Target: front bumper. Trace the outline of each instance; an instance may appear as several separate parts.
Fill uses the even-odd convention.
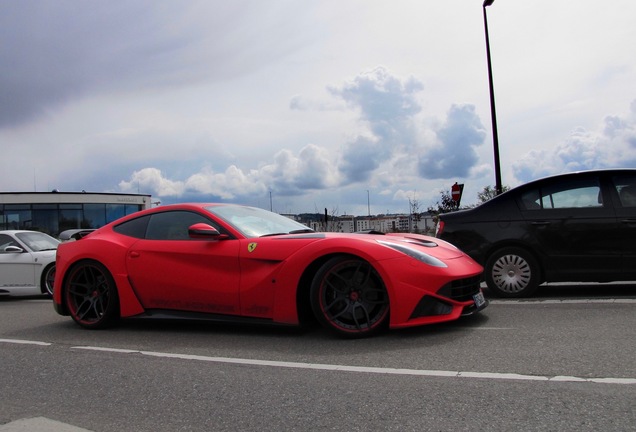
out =
[[[412,308],[403,319],[392,323],[391,328],[400,328],[445,322],[455,320],[463,316],[475,314],[486,308],[490,302],[484,298],[480,283],[481,276],[479,274],[464,278],[455,279],[445,284],[435,291],[419,290],[421,298],[413,299]]]
[[[480,276],[472,277],[454,280],[446,284],[439,289],[436,294],[424,295],[413,311],[409,319],[412,320],[425,317],[449,315],[456,315],[459,308],[459,315],[471,315],[480,311],[488,306],[488,302],[484,297],[480,285]]]

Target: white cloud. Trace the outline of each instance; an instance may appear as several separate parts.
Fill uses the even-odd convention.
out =
[[[345,100],[351,108],[360,115],[359,121],[368,126],[370,137],[360,136],[344,145],[341,154],[313,144],[305,145],[297,154],[289,149],[281,149],[273,156],[273,160],[245,173],[248,168],[233,165],[223,173],[216,173],[207,168],[184,181],[188,194],[210,195],[215,198],[232,200],[270,191],[283,196],[294,196],[318,190],[350,187],[354,184],[371,182],[385,191],[381,195],[396,196],[391,190],[415,179],[420,175],[424,178],[450,178],[458,174],[466,176],[478,160],[471,147],[482,143],[484,132],[473,106],[452,106],[444,123],[434,131],[424,131],[416,127],[420,106],[415,97],[424,87],[412,78],[402,80],[380,66],[370,71],[362,73],[339,88],[329,87],[332,94]],[[419,145],[420,141],[433,134],[438,137],[440,147],[431,150]],[[143,183],[149,187],[162,187],[162,191],[172,191],[176,194],[183,193],[178,188],[166,189],[163,182],[156,181]],[[420,165],[416,167],[414,153],[419,151]],[[182,182],[165,180],[170,185]],[[435,158],[435,167],[427,162]],[[135,179],[122,183],[129,186]],[[158,171],[152,170],[153,177]],[[161,195],[160,190],[154,192]]]
[[[415,127],[416,116],[421,109],[416,97],[423,88],[422,84],[412,77],[403,80],[393,75],[385,67],[377,67],[371,71],[362,73],[340,88],[331,87],[330,91],[347,102],[352,108],[360,113],[360,120],[368,126],[370,137],[360,136],[345,145],[340,166],[340,170],[347,179],[354,182],[367,181],[376,169],[384,162],[388,160],[397,152],[403,152],[412,147],[417,140]]]
[[[297,157],[290,150],[281,150],[274,157],[273,163],[265,165],[259,169],[259,175],[264,184],[268,185],[270,189],[281,195],[292,196],[315,190],[320,190],[333,187],[338,183],[338,174],[333,168],[334,164],[333,159],[325,148],[321,148],[312,144],[303,147]]]
[[[474,148],[482,144],[486,133],[480,119],[477,115],[473,105],[454,105],[450,108],[445,122],[435,130],[438,142],[433,146],[425,149],[420,155],[418,165],[419,172],[422,177],[433,179],[439,178],[468,177],[471,170],[478,162],[478,156]]]
[[[183,180],[170,180],[158,168],[144,168],[133,173],[128,181],[120,181],[119,188],[124,192],[133,192],[139,190],[149,190],[154,195],[165,198],[177,198],[186,194],[191,197],[198,195],[199,199],[218,200],[232,200],[262,195],[269,191],[285,196],[293,196],[313,190],[318,190],[336,186],[338,182],[338,172],[332,168],[333,164],[325,150],[310,144],[303,148],[298,156],[287,150],[282,150],[275,155],[273,162],[256,169],[246,171],[234,165],[229,166],[224,172],[217,173],[207,167]]]
[[[544,176],[565,172],[604,168],[636,167],[636,99],[631,105],[629,112],[622,116],[612,115],[605,118],[598,131],[590,131],[580,127],[575,128],[567,139],[552,148],[547,148],[532,150],[523,155],[513,165],[515,176],[520,182],[526,182]]]
[[[363,0],[304,2],[289,0],[184,1],[172,4],[138,0],[117,0],[95,4],[69,0],[4,2],[0,16],[0,37],[12,43],[0,45],[0,59],[5,67],[0,75],[0,141],[4,152],[0,162],[4,190],[90,190],[152,193],[165,202],[187,200],[227,200],[250,203],[265,202],[270,192],[286,211],[313,211],[315,206],[367,213],[367,191],[376,210],[405,209],[409,192],[433,203],[455,180],[466,184],[463,201],[467,203],[485,186],[493,184],[490,118],[481,2],[470,5],[462,0],[440,2]],[[636,60],[625,54],[625,41],[636,39],[636,3],[630,0],[613,0],[600,7],[593,0],[577,0],[575,22],[571,0],[538,0],[534,3],[498,2],[488,9],[504,184],[512,186],[535,177],[573,169],[636,165],[635,113],[625,108],[635,99]]]
[[[133,172],[129,181],[121,181],[118,186],[122,192],[129,193],[135,193],[141,190],[150,190],[154,192],[154,195],[161,197],[168,196],[179,196],[185,191],[185,183],[181,181],[173,181],[165,178],[160,170],[155,168],[145,168],[138,171]]]
[[[250,73],[282,58],[311,41],[309,32],[303,32],[302,17],[310,13],[312,8],[280,0],[273,4],[241,0],[229,2],[194,2],[162,3],[121,0],[94,3],[60,0],[53,3],[44,1],[4,3],[0,20],[0,28],[12,43],[0,45],[0,56],[5,64],[12,64],[3,74],[0,98],[0,126],[23,123],[75,98],[97,93],[127,93],[143,91],[155,92],[206,82],[226,80]],[[286,13],[297,14],[298,20],[286,20]]]

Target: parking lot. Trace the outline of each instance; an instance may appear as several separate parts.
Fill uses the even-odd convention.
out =
[[[636,430],[636,392],[636,284],[584,285],[568,284],[540,292],[540,297],[527,300],[495,300],[482,314],[446,324],[389,332],[372,339],[339,340],[319,328],[302,329],[242,326],[204,322],[127,320],[114,330],[86,331],[53,311],[50,299],[0,300],[0,357],[3,367],[0,424],[39,417],[96,431],[118,430],[339,430]]]

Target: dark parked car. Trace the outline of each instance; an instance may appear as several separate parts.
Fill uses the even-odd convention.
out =
[[[520,297],[532,295],[541,283],[570,281],[603,282],[636,280],[636,169],[616,169],[578,172],[543,178],[512,189],[475,208],[441,215],[437,236],[457,246],[485,267],[484,277],[491,292],[503,297]]]

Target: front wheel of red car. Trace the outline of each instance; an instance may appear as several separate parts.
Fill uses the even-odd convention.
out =
[[[499,250],[492,255],[488,260],[485,267],[485,276],[488,287],[496,296],[509,298],[528,297],[535,293],[538,288],[540,281],[539,268],[537,263],[533,256],[525,250],[517,247],[507,247]]]
[[[351,338],[367,337],[377,333],[388,325],[389,313],[389,300],[387,291],[380,276],[374,268],[366,261],[353,257],[340,256],[331,259],[324,264],[316,274],[312,282],[310,295],[312,309],[318,321],[326,328],[341,336]]]
[[[63,293],[69,313],[75,322],[85,328],[94,329],[104,328],[113,324],[119,317],[119,303],[117,289],[113,278],[108,270],[102,264],[92,261],[83,261],[76,264],[70,271],[63,285]]]

